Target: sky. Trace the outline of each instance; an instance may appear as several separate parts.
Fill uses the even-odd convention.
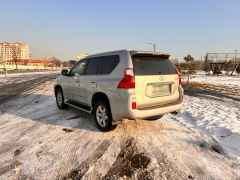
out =
[[[148,43],[152,42],[157,44],[157,51],[167,52],[171,54],[173,58],[181,59],[189,53],[196,59],[200,59],[208,52],[233,52],[240,49],[240,0],[151,0],[120,0],[116,1],[112,0],[0,0],[0,41],[8,41],[13,42],[17,41],[27,43],[30,48],[30,53],[33,58],[42,58],[55,56],[62,60],[74,59],[78,53],[90,54],[121,49],[152,50],[152,46]]]

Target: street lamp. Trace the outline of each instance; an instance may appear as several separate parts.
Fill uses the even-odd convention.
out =
[[[154,43],[147,43],[153,46],[154,53],[156,50],[156,44]]]

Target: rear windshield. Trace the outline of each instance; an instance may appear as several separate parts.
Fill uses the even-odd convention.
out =
[[[134,71],[135,76],[136,75],[162,75],[175,74],[175,68],[173,64],[171,63],[170,59],[166,57],[156,56],[140,56],[134,55],[133,57],[132,55],[132,59]]]

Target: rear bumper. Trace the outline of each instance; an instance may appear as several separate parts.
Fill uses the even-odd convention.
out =
[[[154,108],[153,107],[148,109],[137,109],[129,111],[127,114],[121,114],[123,115],[117,118],[114,118],[112,124],[115,125],[119,123],[120,123],[119,119],[142,119],[146,118],[151,117],[162,115],[168,113],[169,113],[180,110],[183,104],[178,102],[172,105],[167,105],[162,107]]]
[[[150,108],[146,109],[138,109],[132,110],[130,111],[128,117],[129,115],[128,119],[133,119],[144,118],[156,116],[161,115],[172,112],[180,110],[182,106],[182,103],[180,102],[176,102],[178,103],[171,104],[171,105],[169,104],[165,106],[155,107]]]
[[[128,96],[127,95],[125,99],[124,96],[122,98],[116,99],[115,98],[114,102],[110,102],[111,104],[112,111],[113,123],[114,124],[118,123],[118,120],[125,119],[142,119],[150,117],[157,116],[176,111],[178,111],[181,109],[183,102],[183,90],[181,86],[179,86],[179,98],[177,101],[163,105],[154,106],[141,108],[136,109],[132,109],[131,104],[131,97]]]

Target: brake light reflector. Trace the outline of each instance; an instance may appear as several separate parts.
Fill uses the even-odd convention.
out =
[[[132,109],[136,109],[136,102],[132,102]]]
[[[129,69],[125,69],[124,76],[123,78],[119,83],[117,88],[128,89],[134,89],[135,87],[135,82],[134,73],[132,68],[127,68]]]
[[[179,81],[179,85],[181,85],[182,84],[181,79],[181,77],[179,73],[178,69],[176,69],[176,73],[178,76]]]

